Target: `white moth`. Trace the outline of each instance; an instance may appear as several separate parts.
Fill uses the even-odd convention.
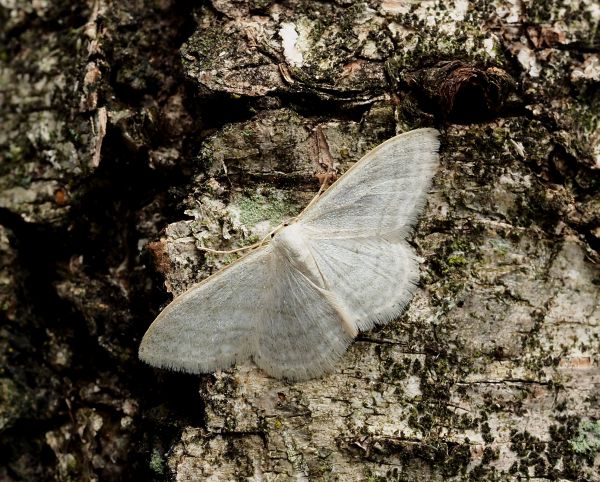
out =
[[[206,373],[251,360],[271,376],[293,380],[303,380],[319,376],[331,370],[358,332],[392,320],[401,313],[413,295],[418,277],[418,268],[414,252],[405,239],[425,204],[425,198],[438,164],[438,132],[433,129],[418,129],[391,138],[368,153],[290,224],[278,231],[269,244],[254,251],[208,278],[174,299],[159,315],[149,328],[140,344],[139,357],[153,366],[195,373]]]

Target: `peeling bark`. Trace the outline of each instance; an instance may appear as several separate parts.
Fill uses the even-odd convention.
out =
[[[0,478],[8,480],[292,480],[599,480],[600,464],[600,192],[600,71],[597,6],[592,0],[411,2],[402,0],[335,1],[211,0],[192,5],[174,0],[88,3],[0,1]],[[421,257],[421,285],[407,312],[389,325],[361,334],[330,377],[294,384],[270,379],[253,366],[242,366],[200,378],[150,370],[136,360],[139,338],[166,300],[234,260],[201,251],[200,246],[223,249],[250,244],[308,203],[326,174],[343,172],[367,150],[399,131],[432,125],[442,129],[442,163],[424,214],[411,240]]]

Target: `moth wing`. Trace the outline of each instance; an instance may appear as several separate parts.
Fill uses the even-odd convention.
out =
[[[411,131],[390,139],[369,152],[341,177],[310,207],[300,217],[299,223],[318,231],[341,237],[351,236],[355,237],[398,233],[400,239],[415,221],[425,202],[425,198],[439,161],[438,151],[439,145],[437,129],[424,128]]]
[[[273,252],[267,247],[250,254],[222,270],[175,298],[158,316],[148,329],[142,340],[139,351],[139,357],[150,365],[193,373],[206,373],[229,367],[237,362],[248,361],[256,344],[257,327],[261,322],[262,311],[261,306],[268,302],[269,287],[272,283],[271,268]]]
[[[270,248],[266,247],[245,257],[182,294],[162,311],[143,337],[139,352],[140,359],[154,366],[194,373],[206,373],[225,368],[252,358],[258,366],[272,376],[294,380],[302,380],[321,375],[331,369],[347,348],[354,335],[348,331],[351,326],[335,296],[318,287]]]
[[[387,323],[402,312],[412,297],[418,280],[419,272],[413,249],[405,243],[387,239],[382,237],[346,238],[323,238],[318,236],[310,238],[310,249],[325,283],[325,287],[342,300],[347,311],[352,314],[356,329],[364,331],[376,324]]]
[[[278,257],[273,266],[273,275],[277,282],[271,287],[270,300],[263,308],[264,312],[258,334],[258,348],[253,358],[255,363],[272,376],[296,381],[317,377],[333,369],[335,364],[341,357],[356,334],[353,328],[354,324],[341,303],[335,295],[317,286],[282,257]]]

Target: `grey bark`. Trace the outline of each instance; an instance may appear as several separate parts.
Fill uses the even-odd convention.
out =
[[[600,480],[600,269],[600,120],[599,10],[593,1],[518,2],[490,1],[464,2],[211,0],[194,5],[173,1],[111,3],[101,0],[81,4],[0,1],[0,438],[0,478],[10,480],[120,480],[124,477],[163,480]],[[361,335],[329,377],[295,384],[270,379],[253,366],[241,366],[200,378],[152,371],[136,360],[137,344],[146,327],[167,300],[234,259],[205,253],[197,247],[227,248],[248,244],[308,203],[325,171],[343,172],[367,150],[399,131],[432,125],[442,129],[442,164],[420,223],[411,240],[422,259],[420,288],[406,313],[390,324]]]

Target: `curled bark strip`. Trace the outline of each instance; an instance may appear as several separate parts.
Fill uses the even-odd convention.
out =
[[[435,102],[445,117],[456,121],[471,122],[496,116],[503,108],[509,95],[516,85],[510,75],[500,68],[492,67],[484,69],[458,61],[439,62],[433,67],[421,70],[405,75],[404,79],[408,85],[419,90],[429,101]]]
[[[98,111],[96,122],[92,121],[94,127],[96,132],[96,141],[92,158],[90,164],[94,168],[99,167],[101,156],[101,150],[104,137],[106,134],[107,116],[107,112],[105,107],[101,107]]]
[[[321,127],[317,126],[315,130],[316,146],[318,162],[321,167],[325,168],[326,172],[317,172],[316,177],[320,183],[321,189],[326,188],[329,184],[335,180],[336,176],[333,157],[332,157],[326,137]]]

